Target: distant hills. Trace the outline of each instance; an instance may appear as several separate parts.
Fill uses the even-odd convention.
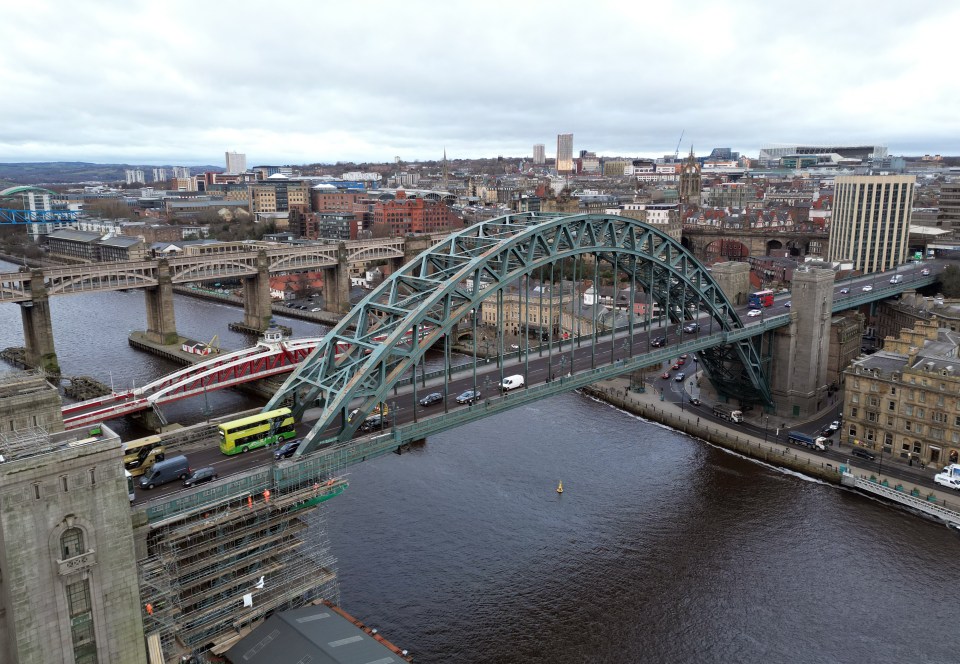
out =
[[[0,180],[27,185],[54,184],[74,184],[84,182],[97,182],[112,183],[125,181],[125,169],[143,169],[148,181],[151,177],[153,168],[162,167],[155,165],[116,164],[102,164],[83,162],[24,162],[22,163],[0,163]],[[190,167],[191,175],[207,171],[221,172],[225,169],[221,166],[203,165]],[[168,169],[168,176],[171,175],[172,166],[163,166]]]

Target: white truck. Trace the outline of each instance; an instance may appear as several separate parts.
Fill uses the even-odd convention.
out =
[[[522,387],[524,386],[525,382],[524,376],[519,374],[504,377],[500,385],[501,390],[505,392]]]
[[[713,414],[716,416],[734,423],[743,423],[743,415],[742,411],[725,404],[716,404],[713,408]]]
[[[943,468],[941,472],[935,475],[934,480],[939,485],[956,490],[960,490],[960,464],[951,464]]]

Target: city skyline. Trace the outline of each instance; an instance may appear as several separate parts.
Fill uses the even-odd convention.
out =
[[[401,7],[375,2],[356,9],[303,5],[293,23],[287,13],[264,12],[261,4],[239,1],[227,16],[217,6],[105,2],[92,6],[18,5],[8,8],[0,33],[7,47],[0,56],[0,83],[9,93],[1,103],[7,121],[0,128],[2,161],[84,161],[152,165],[221,163],[225,149],[243,151],[251,164],[417,161],[439,159],[445,146],[450,159],[506,156],[532,158],[532,144],[550,144],[559,132],[574,133],[578,147],[604,155],[656,157],[679,150],[704,154],[719,146],[755,156],[762,145],[792,143],[860,143],[888,145],[892,154],[960,154],[960,93],[952,86],[948,59],[930,55],[930,44],[949,43],[951,26],[960,22],[960,7],[932,2],[770,6],[750,2],[645,6],[603,1],[588,9],[568,1],[544,7],[493,2],[483,7],[411,2]],[[511,19],[484,31],[484,18],[501,11]],[[59,37],[36,49],[36,39],[53,32]],[[315,27],[334,26],[317,41]]]

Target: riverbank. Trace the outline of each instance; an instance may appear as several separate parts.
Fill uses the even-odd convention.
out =
[[[670,401],[661,401],[658,390],[646,389],[643,393],[629,389],[629,378],[617,377],[583,388],[584,393],[622,410],[682,432],[723,448],[771,465],[803,474],[837,485],[844,484],[873,495],[889,499],[884,489],[895,486],[903,493],[939,509],[923,510],[921,505],[906,505],[929,516],[951,522],[936,513],[945,509],[960,516],[960,501],[954,493],[909,484],[900,479],[869,471],[845,460],[842,465],[812,452],[774,442],[765,441],[731,427],[724,427]],[[848,478],[852,476],[862,479],[859,483],[843,482],[845,470]],[[896,500],[892,501],[904,505],[904,501]]]

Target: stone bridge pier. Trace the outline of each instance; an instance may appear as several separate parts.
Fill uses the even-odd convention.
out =
[[[341,314],[349,312],[351,308],[350,299],[350,276],[348,260],[348,253],[345,243],[338,244],[337,255],[337,265],[323,270],[323,293],[325,310],[332,313]]]
[[[268,329],[272,315],[272,302],[270,292],[269,260],[264,250],[259,250],[256,261],[257,274],[243,278],[244,327],[261,332]]]
[[[31,270],[31,300],[20,304],[25,346],[25,361],[27,365],[42,369],[48,373],[55,375],[60,375],[60,368],[54,345],[54,338],[49,301],[42,270]]]
[[[158,286],[145,288],[147,323],[146,337],[152,342],[165,345],[173,345],[179,342],[175,321],[172,277],[168,261],[162,258],[158,262],[157,278]]]

